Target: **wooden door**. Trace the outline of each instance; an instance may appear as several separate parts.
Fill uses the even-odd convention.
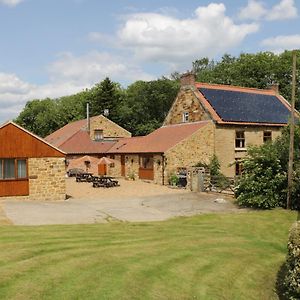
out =
[[[102,176],[107,175],[107,168],[106,164],[99,164],[98,167],[98,174]]]
[[[125,155],[121,155],[121,176],[123,176],[124,178],[125,174]]]

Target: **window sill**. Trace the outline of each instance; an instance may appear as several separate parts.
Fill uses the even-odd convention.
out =
[[[235,148],[235,152],[246,152],[247,150],[247,148]]]
[[[14,178],[12,179],[0,179],[0,182],[4,182],[19,181],[28,181],[28,178]]]

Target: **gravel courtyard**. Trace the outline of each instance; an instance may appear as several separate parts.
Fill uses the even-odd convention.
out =
[[[203,193],[195,193],[182,189],[174,189],[167,187],[141,181],[128,181],[121,179],[120,182],[121,186],[113,188],[93,188],[90,183],[76,183],[74,177],[67,180],[67,194],[71,197],[65,201],[50,201],[52,202],[10,200],[1,202],[4,213],[10,222],[16,225],[36,225],[59,224],[78,224],[97,223],[120,222],[128,222],[159,221],[178,216],[190,216],[196,214],[214,212],[237,212],[242,210],[237,208],[232,202],[230,198],[227,198],[222,195],[215,195]],[[220,198],[224,199],[226,203],[220,203],[214,201]]]

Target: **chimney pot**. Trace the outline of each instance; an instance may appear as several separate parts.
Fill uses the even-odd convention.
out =
[[[195,74],[192,72],[187,72],[183,74],[182,74],[180,78],[180,83],[182,87],[185,86],[195,85]]]
[[[273,83],[269,85],[269,89],[275,91],[276,94],[279,94],[279,84],[277,83]]]

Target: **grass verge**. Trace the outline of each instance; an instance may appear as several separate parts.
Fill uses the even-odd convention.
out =
[[[279,210],[236,214],[203,215],[187,218],[178,218],[163,222],[151,223],[120,223],[89,225],[48,226],[32,227],[6,226],[0,227],[0,299],[240,299],[278,299],[275,291],[277,273],[285,259],[288,234],[289,229],[296,217],[296,213]]]

